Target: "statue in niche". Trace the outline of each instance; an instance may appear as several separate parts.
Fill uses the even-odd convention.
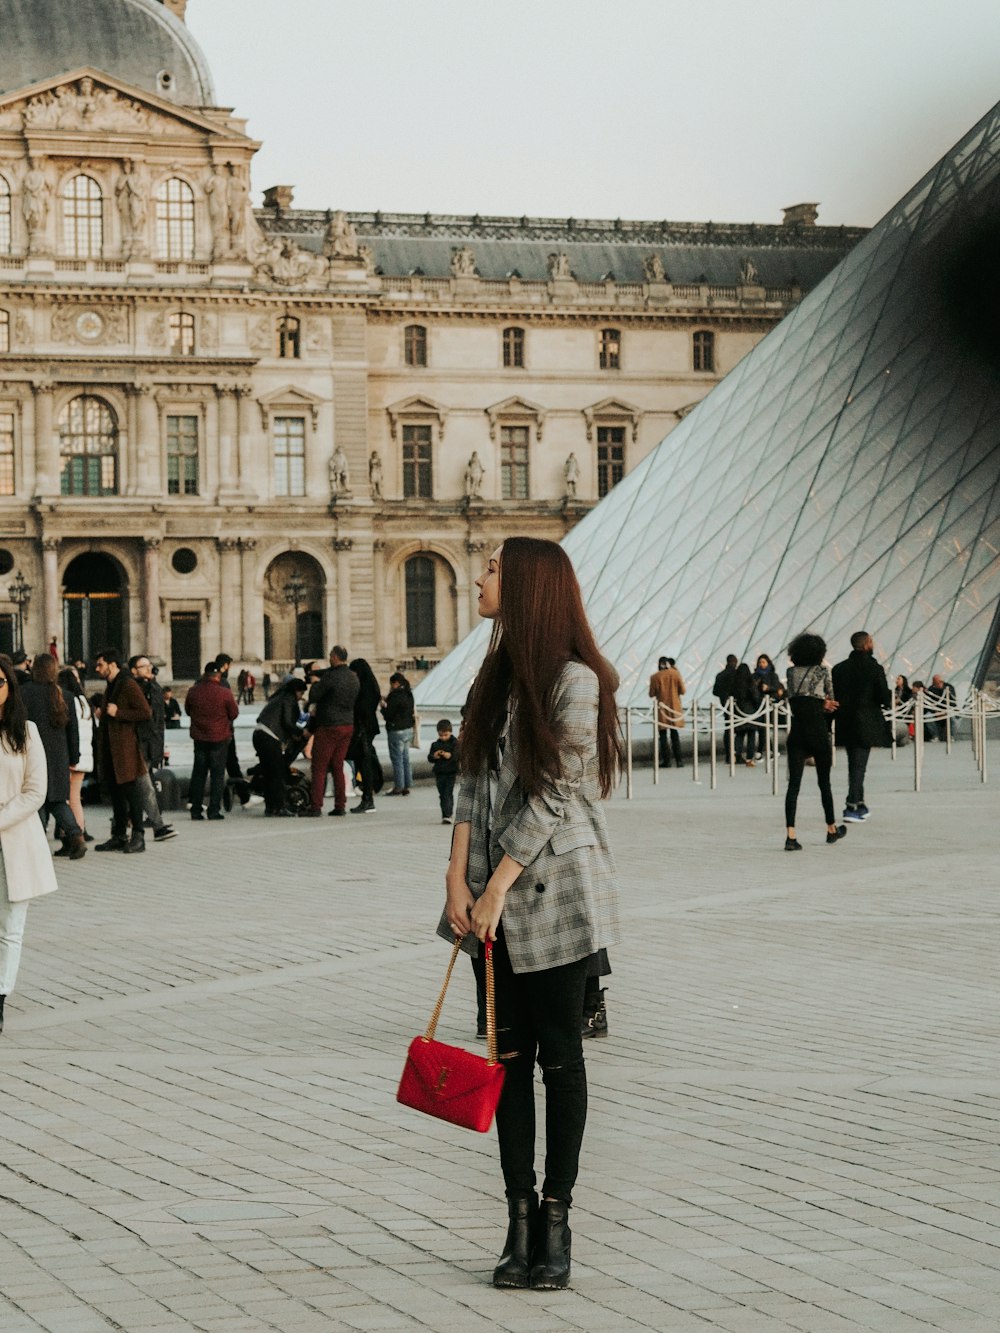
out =
[[[338,209],[329,214],[323,245],[323,254],[328,257],[343,258],[354,258],[358,256],[359,250],[356,230],[349,220],[345,211]]]
[[[229,203],[228,188],[229,178],[220,168],[216,168],[204,185],[213,236],[213,258],[220,259],[226,256],[229,250]]]
[[[646,257],[643,264],[645,277],[647,282],[654,283],[664,282],[665,278],[665,269],[661,258],[656,252]]]
[[[580,468],[574,452],[571,452],[567,458],[564,466],[565,494],[568,498],[576,498],[578,481],[580,476]]]
[[[481,462],[477,451],[473,451],[466,468],[464,476],[465,495],[469,499],[480,499],[485,470]]]
[[[22,186],[22,212],[28,234],[28,253],[37,253],[46,222],[50,192],[50,187],[43,170],[38,166],[37,159],[31,158]]]
[[[381,500],[383,496],[383,467],[379,452],[376,450],[371,453],[369,461],[369,474],[370,492],[372,500]]]
[[[337,445],[331,457],[329,465],[329,474],[330,492],[332,497],[345,496],[350,496],[348,459],[342,447]]]
[[[476,276],[476,264],[473,250],[468,246],[453,248],[451,252],[451,276],[462,278]]]
[[[569,279],[573,277],[568,255],[564,252],[550,254],[547,261],[549,276],[553,279]]]
[[[756,285],[759,280],[758,270],[755,264],[748,255],[743,261],[740,272],[741,279],[741,283],[746,286]]]
[[[145,184],[138,173],[134,161],[128,160],[124,165],[124,171],[115,188],[116,197],[122,224],[122,232],[126,249],[129,255],[141,240],[146,223],[147,211],[147,196]]]
[[[245,231],[249,189],[242,172],[238,171],[231,162],[228,166],[228,178],[226,186],[226,196],[227,221],[230,247],[235,251],[240,249]]]

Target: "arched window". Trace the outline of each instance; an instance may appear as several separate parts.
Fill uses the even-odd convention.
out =
[[[525,332],[523,328],[514,326],[503,329],[503,367],[508,368],[523,368],[525,364]]]
[[[61,494],[74,496],[97,496],[118,494],[118,429],[113,412],[105,401],[93,396],[81,395],[72,399],[62,408],[58,419],[62,468],[61,475]]]
[[[12,214],[10,186],[4,177],[0,176],[0,253],[9,254],[11,250],[12,241],[11,220]]]
[[[194,195],[192,188],[180,178],[173,177],[164,181],[158,186],[156,194],[156,225],[157,251],[160,257],[166,260],[192,260],[195,254]]]
[[[7,353],[10,349],[10,317],[8,312],[4,310],[0,310],[0,353]]]
[[[693,370],[698,371],[706,371],[713,372],[715,368],[715,334],[711,331],[696,331],[693,335]]]
[[[63,247],[66,254],[76,258],[100,257],[103,247],[103,196],[99,185],[93,178],[81,174],[69,179],[63,187],[62,195],[63,217]]]
[[[432,558],[425,556],[414,556],[407,561],[405,567],[405,580],[407,645],[411,648],[436,646],[435,564]]]
[[[195,355],[195,320],[192,314],[185,312],[175,312],[170,315],[169,323],[170,331],[171,355],[176,356],[184,356]]]
[[[621,355],[621,330],[614,328],[605,328],[600,331],[599,350],[599,364],[601,369],[620,369]]]
[[[408,325],[404,331],[404,356],[405,364],[409,366],[426,367],[428,363],[427,348],[427,331],[425,327],[420,325]]]
[[[294,316],[286,315],[279,319],[277,328],[278,336],[278,357],[284,359],[298,359],[300,355],[300,321]]]

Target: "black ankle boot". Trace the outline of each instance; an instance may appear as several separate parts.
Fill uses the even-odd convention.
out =
[[[493,1273],[493,1286],[501,1288],[528,1288],[538,1217],[538,1202],[536,1193],[529,1195],[508,1199],[509,1225],[503,1253]]]
[[[3,1031],[4,1005],[6,996],[4,994],[0,994],[0,1033],[4,1032]]]
[[[132,831],[132,833],[128,843],[121,849],[127,853],[141,853],[145,851],[145,844],[144,835],[140,828]]]
[[[530,1286],[534,1289],[563,1289],[568,1286],[571,1266],[571,1234],[568,1224],[569,1205],[562,1201],[543,1201],[540,1206],[537,1237],[533,1263],[530,1272]]]

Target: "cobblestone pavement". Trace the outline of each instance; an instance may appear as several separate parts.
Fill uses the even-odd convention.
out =
[[[873,818],[832,849],[824,845],[818,799],[807,770],[799,828],[804,852],[784,854],[781,805],[761,768],[722,776],[716,794],[679,772],[637,774],[634,802],[616,796],[608,813],[625,887],[626,942],[613,952],[609,1040],[587,1043],[592,1110],[574,1211],[574,1290],[564,1293],[494,1292],[487,1283],[505,1232],[495,1142],[399,1108],[393,1098],[408,1039],[426,1022],[448,954],[434,936],[448,836],[427,786],[363,819],[267,822],[258,807],[213,824],[176,819],[181,836],[138,857],[93,854],[60,868],[61,892],[31,906],[22,975],[0,1046],[0,1330],[79,1333],[101,1330],[510,1330],[731,1330],[995,1333],[1000,1326],[1000,1120],[996,970],[997,790],[980,786],[966,745],[928,748],[923,795],[907,792],[908,764],[873,755],[868,792]],[[471,969],[459,972],[439,1031],[444,1040],[467,1041],[474,1021]]]

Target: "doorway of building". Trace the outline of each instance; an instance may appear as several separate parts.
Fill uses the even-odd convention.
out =
[[[201,617],[199,612],[172,612],[170,618],[171,642],[171,661],[172,679],[177,680],[193,680],[198,678],[202,671],[201,642]]]
[[[65,572],[63,582],[63,639],[65,658],[69,661],[82,660],[90,665],[101,648],[114,647],[121,651],[124,661],[128,655],[127,583],[123,570],[113,558],[100,552],[89,552],[72,559]]]

